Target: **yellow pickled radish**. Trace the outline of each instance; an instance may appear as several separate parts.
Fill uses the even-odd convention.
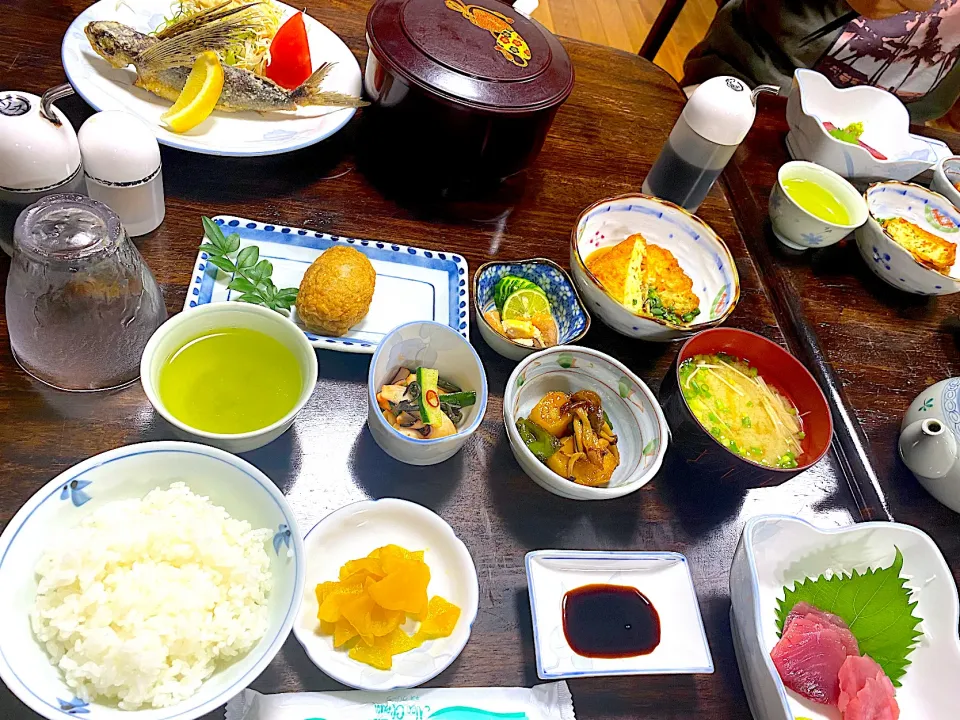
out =
[[[202,122],[212,113],[219,99],[224,83],[224,73],[218,55],[212,51],[206,51],[197,56],[183,89],[172,107],[161,116],[161,120],[174,132],[181,133],[188,131]]]

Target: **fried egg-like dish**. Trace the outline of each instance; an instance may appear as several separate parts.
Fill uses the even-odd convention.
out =
[[[898,244],[909,252],[920,264],[948,276],[956,260],[957,245],[949,241],[925,230],[903,218],[895,217],[880,222],[886,233]]]
[[[601,248],[590,255],[584,262],[610,296],[634,314],[661,319],[677,325],[689,324],[699,313],[700,298],[693,292],[693,282],[680,266],[674,255],[668,249],[647,242],[641,234],[634,234],[611,248]]]

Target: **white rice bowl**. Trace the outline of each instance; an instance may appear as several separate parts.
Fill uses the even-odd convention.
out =
[[[50,545],[37,565],[38,595],[31,619],[33,629],[78,699],[116,700],[119,708],[132,711],[144,704],[164,708],[191,697],[218,666],[248,651],[263,636],[267,625],[266,599],[272,582],[265,542],[274,534],[268,529],[253,530],[248,522],[231,518],[224,509],[191,492],[183,482],[149,492],[144,499],[117,500],[102,506]]]
[[[76,716],[108,720],[194,720],[218,708],[257,678],[275,657],[288,636],[304,589],[304,550],[295,517],[277,485],[247,461],[215,448],[192,443],[163,441],[121,447],[84,460],[41,487],[9,521],[0,536],[0,618],[0,679],[29,709],[50,720]],[[87,579],[99,564],[85,565],[97,556],[110,554],[108,568],[125,567],[131,557],[128,548],[143,540],[142,522],[124,522],[127,510],[114,512],[108,506],[121,501],[119,508],[137,507],[155,489],[167,490],[178,481],[238,522],[210,521],[210,508],[187,511],[192,519],[176,517],[178,539],[167,548],[151,548],[155,566],[164,557],[189,558],[162,579],[141,583],[139,566],[103,575],[124,580],[110,588],[111,603],[127,603],[129,624],[137,623],[138,631],[125,637],[122,627],[90,632],[89,618],[98,619],[108,593],[92,580],[84,593],[72,595],[76,608],[53,610],[54,587],[72,573]],[[230,595],[220,614],[212,611],[199,626],[196,621],[200,606],[214,598],[212,578],[225,571],[232,576],[249,570],[254,580],[240,598]],[[83,659],[76,668],[60,667],[50,654],[80,658],[75,643],[66,652],[65,633],[80,633],[68,623],[84,618]],[[155,672],[166,641],[179,661],[177,674]],[[122,709],[116,696],[121,688],[152,698],[135,709]],[[113,697],[82,698],[80,686],[113,685]],[[270,577],[263,619],[252,608],[268,572]],[[103,547],[83,552],[84,538],[95,535]],[[216,653],[213,673],[205,678],[210,653]],[[39,640],[30,617],[36,613],[39,633],[51,634]],[[200,562],[221,565],[211,575]],[[162,610],[150,620],[135,614]],[[95,531],[84,522],[112,526]],[[176,700],[192,684],[190,697]],[[49,550],[62,556],[43,560]],[[98,596],[92,608],[82,604]],[[124,653],[135,655],[137,666]]]

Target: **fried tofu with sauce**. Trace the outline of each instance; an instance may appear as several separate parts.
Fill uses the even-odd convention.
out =
[[[677,318],[699,311],[700,298],[692,291],[693,283],[680,266],[674,255],[668,249],[647,242],[641,234],[634,234],[611,248],[597,250],[587,258],[585,264],[610,295],[632,312],[639,315],[656,316],[661,314],[652,312],[651,294],[655,295],[660,308],[670,312]]]
[[[324,335],[341,336],[365,317],[369,309],[375,289],[376,273],[368,258],[362,252],[350,247],[336,246],[327,250],[316,259],[306,271],[300,285],[297,302],[297,313],[309,331]]]
[[[956,260],[956,244],[929,232],[901,217],[895,217],[881,221],[881,225],[889,236],[898,244],[909,252],[920,264],[948,276]]]

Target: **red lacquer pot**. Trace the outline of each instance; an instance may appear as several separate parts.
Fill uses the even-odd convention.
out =
[[[372,131],[365,134],[367,141],[376,143],[377,162],[387,162],[396,174],[443,188],[500,182],[528,167],[540,150],[557,109],[568,97],[575,83],[572,62],[557,38],[539,24],[497,0],[485,0],[478,6],[455,0],[378,0],[368,14],[366,29],[369,49],[364,78],[365,91],[374,106],[367,112]]]

